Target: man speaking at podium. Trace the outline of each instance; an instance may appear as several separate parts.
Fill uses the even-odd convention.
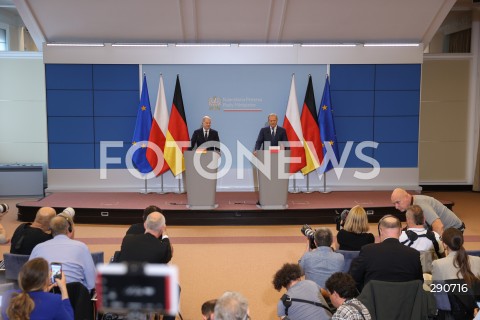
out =
[[[209,151],[220,151],[219,136],[217,131],[211,128],[211,118],[208,116],[204,116],[202,119],[202,128],[195,130],[191,138],[191,142],[189,150],[193,150],[199,148],[199,147],[204,148]],[[201,145],[207,142],[209,142],[204,146]]]
[[[257,154],[257,150],[266,149],[270,146],[283,146],[285,150],[289,148],[286,146],[288,142],[286,131],[284,128],[277,125],[278,119],[277,115],[275,113],[271,113],[268,117],[269,126],[262,128],[259,133],[255,146],[254,156]]]

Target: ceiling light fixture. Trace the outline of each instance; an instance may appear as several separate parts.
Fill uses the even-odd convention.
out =
[[[358,45],[356,44],[333,44],[335,43],[329,44],[315,44],[311,43],[313,44],[301,44],[301,47],[355,47]]]
[[[295,45],[293,44],[239,44],[239,47],[292,47]]]
[[[102,43],[48,43],[45,45],[49,46],[68,47],[102,47],[106,46]]]
[[[364,47],[417,47],[420,45],[417,43],[366,43],[365,42]]]
[[[160,43],[114,43],[113,42],[112,47],[168,47],[168,44]]]
[[[232,45],[230,44],[207,44],[189,43],[180,43],[175,45],[177,47],[229,47]]]

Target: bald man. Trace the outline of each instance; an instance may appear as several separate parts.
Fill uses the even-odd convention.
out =
[[[397,210],[404,212],[412,205],[417,205],[421,207],[426,221],[426,227],[431,229],[441,235],[444,229],[452,227],[458,229],[463,232],[465,226],[463,222],[456,216],[454,212],[449,209],[439,201],[432,197],[423,195],[412,195],[403,189],[397,188],[392,192],[391,201]]]
[[[363,246],[360,251],[358,258],[353,261],[349,272],[355,280],[359,291],[361,291],[363,287],[368,281],[373,280],[396,282],[412,281],[417,279],[423,281],[423,275],[419,252],[416,250],[403,245],[398,241],[401,233],[401,223],[399,219],[390,215],[386,215],[380,220],[378,227],[380,239],[380,243],[370,244]]]
[[[38,244],[46,241],[52,239],[49,226],[51,219],[56,216],[56,211],[50,207],[42,207],[37,212],[33,223],[24,223],[18,226],[12,237],[10,253],[30,255],[34,247]]]
[[[146,233],[133,235],[131,234],[126,235],[122,241],[121,250],[118,258],[119,262],[135,262],[158,263],[168,263],[172,257],[172,248],[167,234],[166,233],[166,221],[164,216],[159,212],[152,212],[147,217],[144,223]]]

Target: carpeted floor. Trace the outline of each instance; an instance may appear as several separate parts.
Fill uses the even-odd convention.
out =
[[[225,226],[221,227],[185,226],[168,227],[167,231],[174,245],[174,255],[172,263],[179,267],[181,291],[181,312],[185,320],[199,319],[201,315],[200,310],[201,304],[206,300],[218,297],[225,291],[238,291],[244,294],[249,301],[252,319],[276,319],[276,304],[282,293],[276,292],[271,283],[273,274],[286,262],[297,262],[306,248],[306,242],[300,231],[300,225],[294,226]],[[480,249],[480,215],[476,212],[480,211],[480,193],[466,192],[436,192],[427,194],[442,200],[450,200],[454,202],[454,211],[463,219],[467,226],[465,236],[467,249]],[[107,260],[119,246],[128,226],[100,225],[76,225],[76,239],[85,242],[92,251],[104,251]],[[20,222],[16,221],[16,203],[33,199],[18,198],[12,199],[0,198],[0,203],[9,203],[10,211],[2,217],[1,222],[10,236]],[[0,246],[0,253],[9,252],[9,244]],[[370,231],[376,235],[376,224],[371,224]],[[335,234],[335,225],[328,225]]]

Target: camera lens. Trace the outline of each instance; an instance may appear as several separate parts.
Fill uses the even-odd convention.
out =
[[[9,208],[8,204],[4,203],[1,203],[0,206],[0,214],[7,213],[9,209]]]

